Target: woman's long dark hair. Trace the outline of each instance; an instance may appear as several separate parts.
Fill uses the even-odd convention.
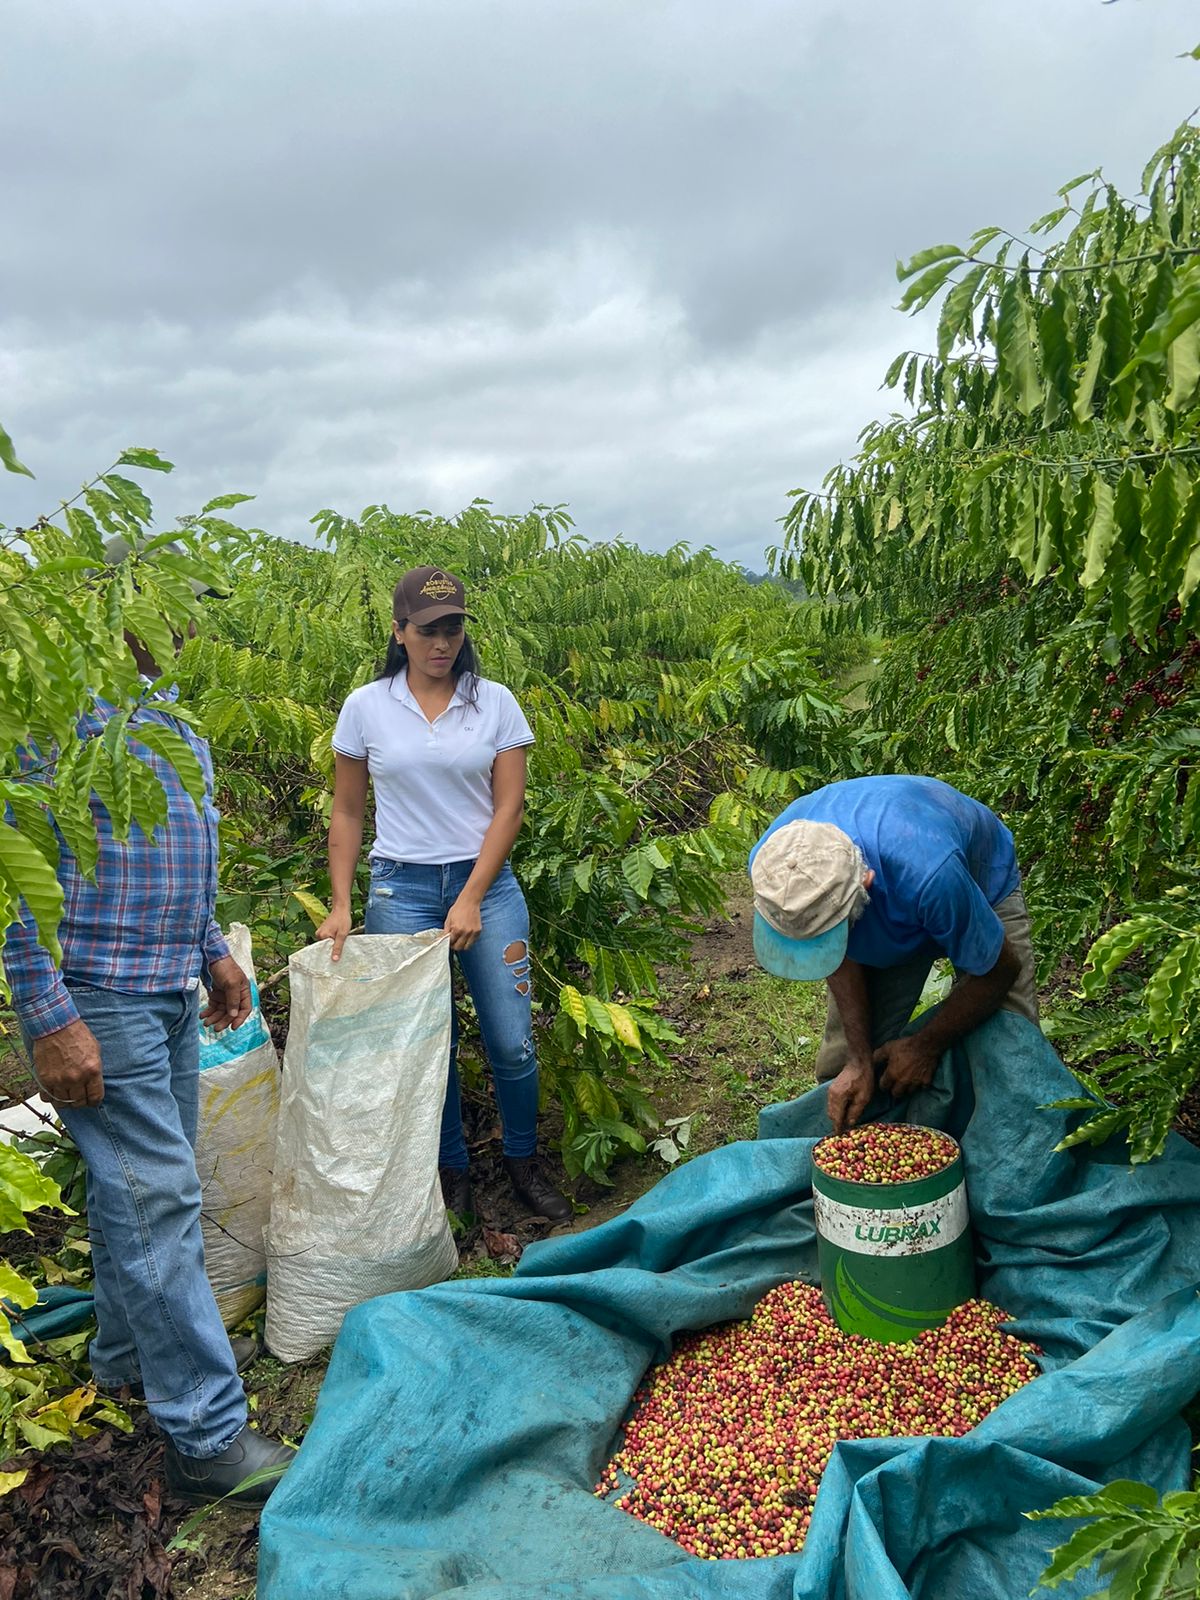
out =
[[[461,687],[464,699],[472,708],[477,708],[478,694],[479,663],[474,646],[468,634],[464,631],[463,641],[453,663],[452,670],[456,687]],[[408,667],[407,649],[395,637],[394,631],[389,637],[385,658],[377,674],[377,680],[393,678],[397,672]],[[396,617],[396,626],[403,628],[407,619],[402,617]]]

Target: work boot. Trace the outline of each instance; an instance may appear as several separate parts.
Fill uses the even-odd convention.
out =
[[[543,1171],[538,1157],[515,1158],[505,1156],[504,1164],[516,1198],[534,1214],[560,1223],[573,1218],[573,1208],[567,1198],[552,1185]]]
[[[270,1439],[247,1426],[226,1449],[214,1457],[198,1459],[182,1455],[168,1439],[165,1459],[167,1485],[172,1495],[193,1503],[202,1504],[224,1499],[236,1504],[263,1505],[296,1454],[292,1448]],[[272,1475],[239,1489],[248,1478],[256,1478],[272,1469]]]
[[[260,1352],[260,1345],[257,1339],[251,1336],[237,1336],[230,1340],[237,1372],[244,1372],[255,1360]],[[126,1385],[95,1383],[97,1393],[119,1401],[123,1398],[138,1401],[145,1401],[144,1385],[140,1377]]]
[[[461,1221],[474,1214],[474,1203],[471,1186],[469,1168],[439,1167],[439,1179],[445,1209]]]

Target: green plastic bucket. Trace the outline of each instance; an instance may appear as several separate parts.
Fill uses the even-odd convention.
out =
[[[930,1177],[896,1184],[849,1181],[828,1176],[813,1162],[813,1195],[821,1286],[830,1314],[843,1331],[885,1342],[908,1342],[924,1329],[941,1326],[953,1310],[975,1293],[974,1256],[961,1151],[957,1152],[952,1162]]]

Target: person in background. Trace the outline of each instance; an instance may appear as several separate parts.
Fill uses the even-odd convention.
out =
[[[228,1496],[240,1502],[262,1504],[295,1452],[248,1427],[247,1400],[238,1370],[257,1353],[253,1339],[231,1346],[206,1275],[200,1222],[202,1197],[194,1156],[199,1094],[199,1021],[218,1031],[243,1023],[252,1007],[248,980],[231,956],[214,918],[218,843],[208,744],[171,711],[177,691],[156,688],[161,670],[140,641],[125,636],[147,689],[127,729],[130,752],[151,768],[165,790],[169,817],[148,839],[136,825],[124,842],[116,841],[108,811],[94,791],[89,801],[100,853],[90,882],[60,834],[58,876],[63,892],[60,969],[39,941],[28,909],[8,931],[3,957],[15,1010],[39,1085],[84,1157],[97,1329],[89,1351],[95,1383],[105,1393],[142,1398],[166,1439],[166,1480],[173,1494],[200,1503]],[[139,728],[164,727],[188,743],[204,774],[204,803],[197,808],[170,763],[138,740]],[[81,740],[100,739],[116,709],[98,699],[76,730]],[[111,565],[123,559],[130,547],[117,538],[105,550]],[[26,772],[46,765],[37,751],[20,756]],[[265,1470],[274,1474],[247,1488],[238,1485]],[[200,981],[210,993],[206,1010],[200,1013]]]
[[[943,1052],[1001,1008],[1039,1022],[1030,927],[1011,833],[989,809],[939,780],[917,776],[880,776],[836,782],[794,802],[768,828],[751,851],[755,953],[766,970],[787,979],[828,980],[827,1025],[816,1063],[816,1079],[829,1082],[828,1113],[837,1132],[856,1124],[879,1085],[899,1097],[929,1083]],[[957,975],[949,996],[913,1033],[904,1033],[937,957],[948,957]]]
[[[465,630],[465,591],[459,578],[429,565],[406,572],[394,591],[392,632],[383,669],[375,680],[349,694],[333,734],[335,789],[329,836],[331,910],[316,938],[332,940],[335,962],[352,927],[351,892],[363,838],[368,781],[374,784],[375,829],[365,930],[372,935],[444,929],[473,999],[492,1072],[502,1126],[504,1163],[516,1197],[530,1212],[560,1223],[572,1217],[571,1203],[550,1182],[536,1156],[538,1073],[533,1043],[528,910],[507,858],[522,824],[531,728],[510,690],[480,675],[474,648]],[[445,1206],[460,1218],[474,1211],[457,1070],[458,1025],[454,1016],[439,1153],[439,1173]]]

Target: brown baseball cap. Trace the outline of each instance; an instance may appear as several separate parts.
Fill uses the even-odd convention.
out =
[[[401,579],[394,590],[394,614],[418,626],[428,624],[450,615],[470,616],[465,607],[465,589],[460,579],[440,568],[425,566],[409,570]]]

